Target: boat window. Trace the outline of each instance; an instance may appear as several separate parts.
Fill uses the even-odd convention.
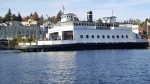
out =
[[[63,40],[72,40],[73,38],[73,31],[65,31],[61,32],[63,33]]]
[[[128,35],[126,35],[126,38],[128,38]]]
[[[90,36],[93,38],[94,38],[94,35]]]
[[[88,34],[87,36],[86,34],[86,38],[89,38]]]
[[[123,34],[121,37],[124,38]]]
[[[117,38],[119,38],[119,35],[117,35]]]
[[[83,35],[80,35],[81,40],[83,37]]]
[[[102,34],[102,38],[105,38],[104,34],[103,36]]]
[[[107,34],[107,38],[110,38],[109,34],[108,36]]]
[[[78,25],[78,23],[75,23],[75,25]]]
[[[112,38],[115,38],[114,34],[113,36],[112,34]]]
[[[99,34],[98,36],[97,34],[97,38],[100,38]]]

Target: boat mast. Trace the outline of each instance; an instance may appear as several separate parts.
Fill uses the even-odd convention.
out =
[[[112,11],[112,17],[113,15],[113,9]]]
[[[65,11],[64,5],[62,5],[62,11],[64,15],[64,9]]]

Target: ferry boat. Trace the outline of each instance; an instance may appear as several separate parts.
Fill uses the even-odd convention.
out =
[[[120,49],[139,48],[146,48],[148,45],[148,43],[146,39],[141,37],[140,35],[135,33],[132,31],[132,27],[122,26],[121,25],[122,23],[117,22],[115,16],[108,17],[104,17],[102,23],[98,23],[94,21],[93,22],[93,18],[92,11],[88,11],[90,12],[87,12],[87,21],[79,21],[76,16],[76,15],[72,13],[64,14],[61,15],[61,21],[55,24],[52,24],[48,30],[48,32],[46,35],[47,40],[42,41],[38,41],[35,43],[26,44],[20,43],[16,47],[16,49],[24,51],[51,51],[77,50],[83,50],[102,49]]]

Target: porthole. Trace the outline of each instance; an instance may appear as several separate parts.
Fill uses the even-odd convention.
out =
[[[119,35],[117,35],[117,38],[119,38]]]
[[[99,34],[98,36],[97,34],[97,38],[100,38]]]
[[[94,38],[94,35],[90,36],[93,38]]]
[[[86,38],[89,38],[88,34],[87,36],[86,34]]]
[[[112,34],[112,38],[115,38],[114,34],[113,36]]]
[[[103,38],[105,38],[104,34],[102,37]]]
[[[80,35],[81,40],[83,37],[83,35]]]
[[[123,34],[121,37],[124,38]]]
[[[126,35],[126,38],[128,38],[128,35]]]
[[[107,38],[110,38],[109,34],[108,36],[107,34]]]

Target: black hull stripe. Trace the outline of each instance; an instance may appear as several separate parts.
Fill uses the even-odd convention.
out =
[[[16,46],[16,47],[15,49],[23,51],[29,51],[31,52],[44,50],[45,51],[64,51],[79,50],[89,50],[104,49],[132,49],[147,48],[148,46],[148,42],[142,43],[135,43],[129,42],[131,43],[127,42],[129,43],[83,43],[69,44],[53,45],[36,45],[28,46],[30,45],[22,46]]]

